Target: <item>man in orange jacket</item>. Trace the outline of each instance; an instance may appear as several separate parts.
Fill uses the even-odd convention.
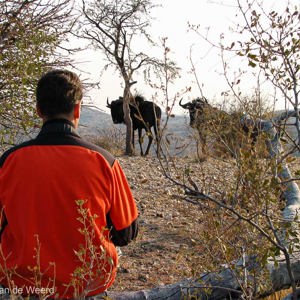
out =
[[[137,208],[125,176],[117,160],[105,150],[80,138],[76,131],[80,117],[82,94],[82,85],[77,75],[67,70],[54,70],[47,73],[39,80],[36,91],[37,112],[44,122],[38,137],[7,150],[0,158],[0,207],[2,211],[0,266],[2,274],[0,281],[4,290],[10,289],[10,293],[26,295],[30,294],[63,298],[98,295],[106,291],[114,282],[118,261],[118,257],[115,246],[125,246],[137,236],[138,228],[138,215]]]

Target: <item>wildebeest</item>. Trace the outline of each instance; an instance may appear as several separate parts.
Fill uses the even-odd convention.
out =
[[[256,127],[252,128],[248,127],[247,124],[241,122],[242,118],[242,113],[237,113],[237,112],[230,114],[224,111],[210,105],[205,97],[201,98],[197,98],[187,103],[182,104],[182,98],[179,102],[179,105],[183,108],[189,110],[190,120],[190,126],[197,129],[203,153],[207,153],[207,136],[213,136],[213,139],[227,148],[232,155],[235,155],[236,146],[240,146],[245,137],[249,136],[252,148],[257,140],[258,130]]]
[[[160,124],[161,116],[161,111],[160,107],[151,101],[147,101],[140,95],[134,96],[135,103],[129,103],[130,111],[130,115],[132,120],[133,128],[133,133],[132,142],[134,146],[134,133],[137,128],[138,130],[138,135],[141,155],[148,155],[153,139],[153,135],[151,129],[153,126],[156,140],[159,141]],[[107,99],[107,107],[111,109],[111,113],[112,119],[115,124],[119,124],[124,123],[123,97],[118,97],[120,98],[109,103]],[[143,153],[142,142],[142,132],[143,128],[145,130],[148,137],[148,145],[145,154]]]

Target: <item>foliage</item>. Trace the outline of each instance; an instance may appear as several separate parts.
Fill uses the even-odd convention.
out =
[[[247,57],[250,67],[254,67],[258,66],[264,73],[267,79],[271,80],[274,85],[279,88],[287,100],[295,106],[298,105],[300,62],[300,18],[299,7],[288,4],[285,9],[281,12],[272,11],[266,12],[258,1],[251,3],[246,0],[246,5],[242,5],[241,1],[237,1],[239,6],[240,11],[244,17],[245,22],[245,26],[241,28],[241,34],[245,33],[250,36],[250,39],[242,43],[238,55]]]
[[[234,155],[235,160],[227,159],[237,167],[231,178],[226,178],[217,190],[205,190],[214,179],[208,175],[201,180],[199,172],[191,174],[189,167],[182,171],[182,177],[174,177],[171,164],[166,161],[160,161],[166,176],[174,183],[184,188],[186,200],[195,204],[206,216],[204,230],[195,238],[202,242],[202,250],[197,249],[191,259],[195,271],[198,275],[202,272],[214,272],[225,266],[231,268],[240,284],[245,299],[252,299],[257,295],[262,295],[268,287],[264,268],[270,258],[275,259],[275,266],[279,255],[284,255],[293,290],[295,293],[295,279],[290,264],[290,256],[299,246],[296,212],[289,221],[285,220],[282,211],[290,201],[285,193],[287,188],[283,178],[277,175],[285,168],[286,161],[278,141],[279,134],[272,136],[266,127],[273,128],[275,133],[278,125],[272,122],[270,115],[266,115],[262,106],[262,98],[260,81],[253,98],[245,97],[241,90],[236,90],[241,81],[240,76],[230,80],[228,74],[228,64],[223,53],[228,50],[248,60],[248,72],[257,67],[281,94],[287,103],[292,104],[295,111],[295,125],[299,135],[299,104],[298,100],[299,90],[299,10],[288,5],[282,14],[273,11],[267,14],[260,1],[237,1],[239,12],[244,18],[245,24],[238,25],[240,36],[226,48],[223,44],[218,45],[223,59],[224,75],[234,95],[234,100],[240,104],[241,112],[250,115],[252,125],[260,125],[259,143],[254,147],[237,147],[239,155]],[[206,137],[213,141],[221,142],[225,146],[217,156],[234,146],[234,142],[241,142],[236,121],[241,122],[241,115],[236,115],[235,120],[228,118],[228,114],[220,114],[220,110],[210,109],[205,112],[205,126],[199,124]],[[266,144],[270,145],[271,138],[276,154],[266,152]],[[239,260],[244,267],[237,270],[236,265]],[[246,264],[246,260],[255,262],[252,267]],[[299,192],[296,201],[296,207],[300,203]],[[235,73],[244,74],[239,68]],[[196,32],[200,27],[192,26]],[[288,113],[281,119],[286,121]],[[262,126],[262,119],[268,119]],[[287,181],[295,180],[290,176]],[[199,35],[207,40],[207,36]]]
[[[239,41],[239,46],[236,52],[238,56],[246,57],[251,68],[258,68],[264,74],[265,78],[271,82],[275,89],[279,90],[284,98],[286,106],[292,105],[296,115],[294,124],[297,132],[298,139],[290,140],[299,150],[300,136],[299,107],[299,95],[300,91],[299,87],[300,61],[300,15],[299,8],[290,1],[280,13],[274,10],[268,12],[264,10],[262,4],[258,1],[246,1],[246,5],[237,0],[239,10],[245,21],[245,25],[240,28],[240,33],[250,37],[245,41]]]
[[[241,98],[242,93],[239,89],[243,81],[242,77],[243,73],[252,73],[256,75],[257,85],[257,95],[261,98],[262,83],[270,83],[274,90],[274,94],[268,97],[273,97],[275,104],[278,96],[283,98],[286,108],[292,107],[295,112],[295,122],[291,125],[295,126],[298,138],[296,139],[291,139],[287,131],[286,120],[282,120],[284,124],[280,127],[287,136],[288,143],[294,143],[294,149],[299,147],[300,128],[299,117],[299,73],[300,68],[299,61],[300,49],[299,38],[300,22],[299,7],[293,4],[294,1],[288,1],[281,10],[266,10],[263,2],[257,0],[244,2],[237,0],[238,9],[240,14],[245,21],[241,24],[237,24],[236,32],[238,36],[236,40],[231,42],[229,46],[221,45],[224,71],[224,75],[231,90],[234,94],[237,101],[244,103]],[[235,70],[235,75],[233,79],[230,79],[228,74],[229,64],[225,61],[224,52],[233,52],[240,58],[245,59],[248,63],[248,70]]]
[[[26,279],[28,286],[25,288],[17,286],[14,281],[12,277],[23,277],[17,271],[17,266],[9,269],[6,264],[7,256],[6,258],[0,245],[0,258],[2,262],[0,268],[1,278],[7,282],[7,287],[2,288],[6,295],[10,292],[9,299],[25,299],[22,295],[24,293],[35,295],[37,295],[39,299],[46,299],[55,294],[55,279],[55,275],[56,267],[54,262],[48,262],[47,270],[41,270],[41,259],[40,255],[41,245],[38,235],[36,235],[36,247],[32,250],[34,250],[34,254],[35,266],[28,266],[28,270],[31,272],[32,276]],[[47,277],[47,286],[42,286],[42,280],[45,274],[48,270],[52,270],[54,277],[52,278]],[[6,291],[7,288],[10,291]],[[1,295],[5,298],[5,295]]]
[[[81,227],[77,230],[84,236],[85,242],[82,246],[81,244],[78,250],[74,250],[76,256],[80,264],[73,272],[71,278],[70,286],[74,288],[74,297],[77,299],[84,299],[89,292],[99,289],[102,285],[103,288],[109,280],[112,274],[112,270],[114,263],[111,257],[106,252],[102,244],[107,243],[104,237],[109,235],[109,229],[105,228],[100,229],[102,232],[102,240],[100,244],[96,237],[95,226],[95,220],[99,217],[96,215],[91,215],[89,209],[85,207],[87,201],[83,200],[77,200],[76,203],[78,207],[78,211],[79,217],[76,219],[81,223]]]
[[[70,23],[70,0],[58,1],[23,0],[23,1],[10,0],[0,2],[0,102],[1,100],[0,113],[1,119],[0,123],[1,145],[5,147],[8,144],[13,144],[16,140],[16,134],[20,131],[23,133],[33,126],[35,122],[34,108],[35,108],[33,99],[35,87],[37,80],[40,76],[47,68],[61,66],[67,61],[57,55],[57,48],[62,42],[69,29]]]
[[[224,164],[220,178],[213,177],[205,168],[201,162],[195,165],[188,164],[184,170],[175,169],[177,165],[162,161],[165,174],[172,182],[184,188],[185,195],[180,194],[180,197],[190,203],[194,203],[199,215],[199,232],[191,237],[195,247],[183,251],[181,255],[190,267],[192,275],[197,278],[207,272],[217,273],[223,268],[227,267],[231,268],[239,282],[245,298],[250,299],[256,295],[262,295],[267,291],[272,290],[271,283],[267,281],[269,275],[265,267],[268,263],[270,258],[277,260],[279,255],[286,251],[295,251],[282,244],[282,240],[277,235],[286,227],[286,234],[294,236],[295,232],[294,228],[284,225],[281,213],[285,205],[282,195],[283,190],[276,176],[279,168],[275,159],[266,160],[260,156],[265,153],[265,149],[260,152],[253,153],[248,149],[243,149],[240,156],[236,159],[226,159],[229,169],[228,171]],[[291,241],[290,246],[297,246],[297,240]],[[234,165],[234,173],[229,171]]]

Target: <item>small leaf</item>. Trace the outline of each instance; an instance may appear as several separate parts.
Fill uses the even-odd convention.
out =
[[[257,55],[249,53],[248,53],[247,57],[248,57],[252,60],[258,61]]]
[[[254,68],[255,66],[256,68],[256,64],[252,61],[249,61],[249,64],[248,65]]]

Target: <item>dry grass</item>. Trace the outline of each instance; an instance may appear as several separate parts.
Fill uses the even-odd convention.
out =
[[[261,299],[266,300],[280,300],[284,298],[286,296],[290,294],[291,294],[292,290],[290,289],[286,289],[288,290],[283,290],[276,293],[267,297]]]

